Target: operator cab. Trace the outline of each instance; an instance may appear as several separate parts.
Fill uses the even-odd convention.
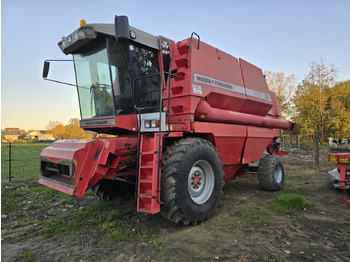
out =
[[[80,106],[82,119],[134,114],[135,113],[134,100],[141,106],[159,105],[159,94],[155,92],[145,93],[141,97],[136,95],[138,90],[135,90],[135,98],[133,95],[133,84],[134,76],[139,77],[152,74],[159,71],[157,52],[150,48],[146,48],[139,44],[122,41],[117,42],[112,37],[106,36],[102,36],[80,48],[73,55]],[[142,82],[143,85],[148,85],[150,90],[157,90],[159,86],[158,76],[155,75]],[[130,62],[129,56],[133,56]]]
[[[107,133],[118,133],[113,126],[118,127],[118,122],[115,117],[140,113],[147,113],[160,112],[161,94],[161,75],[159,71],[158,53],[159,49],[159,38],[129,26],[127,16],[116,16],[115,24],[81,24],[80,28],[61,40],[58,44],[61,50],[67,55],[72,53],[81,115],[81,126],[86,129],[100,131],[97,119],[109,120],[101,125],[112,129]],[[43,76],[48,74],[48,65],[44,71]],[[88,123],[88,119],[95,120]]]

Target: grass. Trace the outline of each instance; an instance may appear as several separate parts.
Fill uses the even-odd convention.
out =
[[[109,240],[113,243],[117,243],[123,241],[130,240],[131,238],[132,231],[129,229],[116,229],[108,233]]]
[[[223,192],[226,193],[236,193],[237,191],[237,189],[231,185],[225,185],[223,188]]]
[[[290,189],[294,188],[294,184],[290,183],[286,183],[288,182],[284,183],[284,188],[289,189]]]
[[[13,180],[25,180],[29,179],[38,178],[40,174],[39,168],[40,162],[40,154],[42,149],[50,145],[50,143],[16,143],[12,144],[11,151],[11,171]],[[9,181],[9,144],[1,144],[1,181]]]
[[[154,246],[160,250],[163,248],[161,247],[167,244],[167,242],[161,237],[155,237],[157,238],[152,238],[151,241],[153,242]]]
[[[33,262],[37,261],[35,259],[35,254],[27,249],[28,248],[26,248],[22,250],[21,262]]]
[[[136,239],[140,242],[144,242],[145,239],[149,239],[151,234],[149,230],[142,228],[142,223],[133,226],[125,217],[125,215],[131,212],[134,208],[134,202],[130,201],[132,205],[128,205],[127,203],[124,203],[119,199],[106,202],[98,202],[82,209],[77,210],[73,209],[69,212],[65,214],[59,215],[44,222],[43,230],[49,236],[52,234],[64,235],[76,233],[78,235],[84,230],[94,229],[102,233],[106,237],[101,242],[106,241],[106,243],[116,243]],[[157,242],[160,246],[162,244]]]
[[[44,225],[44,231],[48,232],[63,233],[68,233],[75,230],[78,230],[100,226],[103,228],[111,228],[119,226],[120,224],[118,220],[119,216],[118,207],[117,201],[107,202],[97,203],[83,209],[74,210],[71,212],[47,220]]]
[[[1,227],[3,236],[8,236],[11,242],[22,238],[28,234],[39,232],[45,223],[47,218],[48,210],[54,210],[56,206],[61,206],[60,209],[64,208],[64,204],[67,199],[72,199],[72,197],[58,191],[48,188],[37,183],[37,181],[24,181],[22,182],[2,184],[1,197],[1,212],[4,217],[3,218]],[[31,257],[26,256],[26,260]]]
[[[276,227],[276,230],[283,229],[288,224],[301,226],[307,230],[317,231],[317,236],[323,231],[335,239],[346,239],[346,231],[321,230],[325,228],[338,228],[334,226],[327,227],[321,220],[319,225],[311,226],[299,222],[299,214],[288,216],[284,213],[275,212],[272,203],[279,202],[276,198],[277,194],[291,192],[302,195],[315,205],[308,213],[312,215],[320,209],[308,190],[311,185],[305,184],[305,193],[298,190],[299,185],[303,185],[305,179],[299,179],[306,173],[312,178],[320,173],[309,165],[302,169],[299,164],[294,169],[287,166],[290,176],[285,185],[288,190],[274,193],[260,192],[257,181],[251,182],[255,177],[246,177],[226,184],[224,188],[225,195],[222,199],[222,204],[211,219],[195,227],[187,227],[173,224],[164,220],[160,215],[151,216],[146,214],[136,213],[135,200],[103,202],[96,197],[91,197],[91,190],[82,198],[75,198],[38,184],[35,180],[17,183],[3,183],[2,198],[3,210],[7,216],[2,222],[4,243],[31,241],[53,241],[54,248],[60,247],[63,242],[66,250],[71,253],[70,247],[74,245],[82,245],[82,239],[88,239],[89,248],[97,254],[89,259],[97,260],[100,250],[118,250],[120,255],[131,248],[147,253],[149,260],[165,260],[171,255],[181,260],[188,259],[204,260],[208,254],[211,258],[216,255],[215,251],[220,250],[220,256],[233,254],[233,251],[225,251],[225,239],[237,238],[239,244],[235,243],[230,244],[231,249],[247,246],[249,252],[250,245],[254,239],[254,231],[265,235]],[[281,261],[286,258],[282,248],[284,240],[271,234],[266,241],[281,240],[281,246],[279,245],[261,258],[267,261]],[[24,253],[20,248],[15,261],[31,261],[43,259],[40,254],[28,247],[35,255],[28,250]],[[299,257],[301,261],[310,257],[305,249],[297,249],[298,245],[290,250],[305,250],[305,255]],[[254,248],[262,254],[264,245]],[[295,238],[303,237],[302,233],[295,233]],[[142,260],[141,252],[137,252],[137,259]],[[175,247],[182,245],[186,244],[183,250]],[[82,260],[90,260],[82,255]],[[339,244],[337,250],[343,250]],[[327,212],[327,217],[332,217]],[[81,259],[76,257],[76,262]],[[144,261],[148,260],[143,256]]]
[[[282,194],[277,197],[274,202],[270,203],[269,208],[277,212],[291,212],[307,208],[309,207],[309,203],[308,202],[303,196],[296,194]]]
[[[43,203],[43,202],[47,204],[53,201],[57,201],[59,203],[64,203],[69,201],[73,197],[53,189],[41,185],[36,182],[32,181],[33,182],[9,183],[2,185],[1,200],[1,212],[4,214],[15,211],[20,209],[25,210],[30,210],[39,208]]]
[[[229,230],[243,229],[247,230],[260,227],[264,224],[269,224],[270,221],[273,214],[271,214],[271,210],[279,213],[286,212],[291,212],[309,207],[308,201],[304,199],[301,195],[293,194],[282,194],[277,197],[273,202],[266,206],[257,206],[252,210],[237,210],[230,216],[234,217],[229,228]]]
[[[260,207],[258,207],[251,211],[238,212],[235,212],[236,217],[234,219],[231,224],[230,229],[231,230],[233,230],[237,228],[248,229],[255,228],[261,226],[264,222],[264,218],[269,216],[270,212],[266,208]]]
[[[41,237],[55,239],[64,237],[70,235],[72,239],[77,238],[86,231],[99,232],[100,237],[96,238],[96,244],[100,243],[113,244],[124,241],[136,241],[140,243],[151,243],[153,231],[148,229],[143,222],[149,218],[141,215],[136,222],[130,223],[129,215],[135,216],[135,200],[125,201],[118,199],[106,202],[99,201],[88,192],[84,198],[79,199],[50,188],[41,185],[34,181],[25,181],[14,183],[7,183],[2,185],[2,199],[1,206],[2,214],[6,216],[6,223],[2,223],[3,235],[8,237],[9,241],[15,241],[28,233],[35,232],[40,232]],[[157,249],[160,249],[164,242],[161,238],[152,240]],[[80,202],[85,202],[86,206],[82,208]],[[30,255],[26,255],[26,259],[30,259]],[[8,220],[10,217],[15,219]]]

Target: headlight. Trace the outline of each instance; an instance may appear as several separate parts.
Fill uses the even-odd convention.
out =
[[[87,36],[92,36],[93,34],[93,30],[89,27],[88,26],[85,30],[86,37]]]
[[[145,128],[155,128],[159,127],[159,120],[145,120],[144,123]]]
[[[67,38],[68,45],[69,43],[70,45],[73,41],[72,37],[70,34]]]
[[[83,30],[79,30],[78,33],[78,35],[80,39],[84,39],[85,38],[85,34]]]
[[[152,120],[151,123],[151,127],[154,128],[159,127],[159,120]]]
[[[66,38],[63,38],[58,44],[60,48],[62,51],[68,46],[67,43]]]
[[[84,27],[86,26],[84,26],[73,32],[66,37],[63,38],[58,44],[62,51],[66,54],[70,53],[71,52],[80,46],[84,44],[89,40],[94,39],[97,37],[97,33],[94,31],[94,27],[90,26]]]
[[[64,40],[62,40],[61,45],[63,49],[67,46],[66,41]]]
[[[75,32],[74,35],[74,41],[80,40],[79,39],[79,37],[78,32]]]

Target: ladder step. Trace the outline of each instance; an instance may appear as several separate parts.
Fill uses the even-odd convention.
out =
[[[152,183],[152,179],[142,179],[141,178],[140,183]]]
[[[158,154],[158,151],[148,151],[144,152],[140,152],[140,155],[149,155]]]
[[[177,95],[181,94],[183,90],[183,86],[173,86],[175,87],[171,87],[171,90],[173,95]]]
[[[175,62],[178,68],[181,68],[186,66],[186,59],[184,58],[182,58],[175,61]]]
[[[141,193],[143,194],[139,194],[139,198],[143,198],[152,199],[152,195],[149,193]]]
[[[177,48],[179,52],[181,55],[186,54],[187,54],[188,48],[189,46],[185,44],[186,45],[182,45]]]
[[[137,211],[141,212],[150,213],[152,212],[151,209],[152,208],[149,208],[143,207],[145,208],[141,208]]]
[[[171,108],[175,114],[183,113],[184,109],[182,105],[177,105],[179,106],[172,106]]]
[[[141,169],[153,169],[153,165],[143,165],[145,166],[140,166]]]
[[[179,76],[174,78],[176,82],[177,81],[180,81],[184,79],[185,75],[185,73],[183,72],[178,72],[174,74],[177,76]],[[181,78],[178,78],[179,77]]]

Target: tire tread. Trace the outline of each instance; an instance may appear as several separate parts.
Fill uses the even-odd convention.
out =
[[[162,166],[162,191],[161,196],[164,203],[161,207],[161,214],[167,219],[176,223],[182,222],[185,226],[189,224],[195,225],[210,217],[211,214],[207,214],[204,218],[197,221],[185,215],[183,211],[177,195],[176,194],[176,177],[180,169],[181,163],[182,158],[192,149],[198,146],[205,145],[209,147],[214,150],[220,161],[220,155],[218,154],[216,149],[211,143],[206,140],[199,138],[186,138],[176,142],[168,147],[163,153]],[[222,170],[223,165],[221,161],[221,175],[223,178],[224,174]]]

